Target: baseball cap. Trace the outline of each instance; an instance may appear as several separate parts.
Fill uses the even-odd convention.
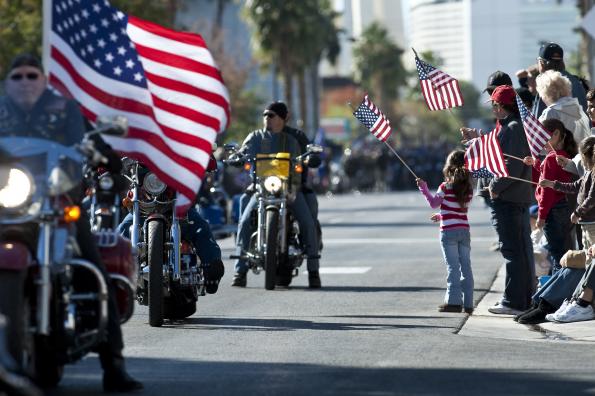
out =
[[[545,43],[540,47],[539,54],[539,58],[549,61],[556,60],[563,60],[563,50],[558,44],[551,42]]]
[[[27,53],[23,53],[16,56],[12,61],[10,65],[8,70],[9,72],[16,68],[23,66],[29,66],[34,67],[38,69],[43,73],[43,67],[41,62],[39,58],[33,54]]]
[[[509,75],[506,73],[498,70],[491,74],[488,79],[486,88],[482,91],[484,92],[488,91],[492,91],[497,87],[501,85],[508,85],[512,86],[512,81]]]
[[[285,103],[280,101],[276,101],[269,104],[266,108],[266,110],[269,110],[273,112],[283,119],[287,119],[286,118],[288,114],[288,109]]]
[[[491,100],[501,104],[510,105],[514,103],[516,93],[512,86],[508,85],[500,85],[495,88],[491,95]]]

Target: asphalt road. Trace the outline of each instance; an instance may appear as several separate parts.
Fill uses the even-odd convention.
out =
[[[149,328],[146,307],[138,307],[132,319],[124,327],[127,362],[130,372],[145,383],[144,395],[520,395],[572,395],[595,394],[595,351],[591,344],[560,341],[539,342],[462,336],[457,333],[466,320],[466,314],[438,313],[436,307],[442,302],[445,284],[445,270],[440,251],[437,226],[427,219],[432,212],[418,192],[371,195],[349,195],[320,199],[324,244],[321,276],[324,287],[320,290],[308,290],[306,275],[300,274],[288,290],[264,291],[264,276],[250,274],[246,289],[229,287],[234,270],[230,260],[226,260],[226,273],[218,294],[200,298],[197,313],[186,321],[168,324],[161,328]],[[472,229],[472,262],[475,279],[475,301],[479,300],[490,286],[501,263],[500,255],[487,249],[495,238],[487,212],[477,200],[470,214]],[[90,356],[76,365],[67,367],[65,378],[52,395],[84,395],[101,394],[101,371],[96,356]],[[226,257],[232,252],[232,240],[220,242]]]

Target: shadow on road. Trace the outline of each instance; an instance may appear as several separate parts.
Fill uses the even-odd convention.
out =
[[[270,318],[260,318],[198,317],[192,317],[170,325],[166,324],[162,327],[166,328],[188,330],[188,329],[205,330],[225,330],[248,331],[285,331],[308,330],[337,331],[364,331],[394,329],[436,329],[440,328],[449,329],[453,329],[453,326],[443,326],[420,324],[404,324],[370,323],[330,322],[296,319]]]
[[[326,228],[342,228],[346,227],[350,228],[355,227],[378,228],[383,227],[388,227],[392,228],[395,227],[399,228],[406,227],[429,227],[436,228],[437,224],[432,222],[428,220],[429,221],[417,222],[392,222],[388,223],[376,222],[351,222],[329,223],[321,223],[321,227]],[[491,223],[483,222],[479,222],[477,223],[473,223],[473,226],[480,227],[491,226]]]
[[[315,364],[242,362],[194,361],[167,359],[129,358],[128,365],[132,374],[144,382],[145,390],[134,395],[194,395],[205,394],[221,396],[232,395],[337,395],[345,396],[374,395],[457,395],[461,396],[522,395],[537,395],[548,396],[593,394],[595,380],[577,381],[563,371],[557,375],[554,371],[530,372],[480,369],[392,368],[344,367]],[[61,387],[49,393],[50,396],[101,395],[101,379],[98,364],[94,358],[87,359],[79,365],[67,367],[67,375]],[[586,370],[576,374],[588,379]],[[394,365],[407,363],[395,361]]]

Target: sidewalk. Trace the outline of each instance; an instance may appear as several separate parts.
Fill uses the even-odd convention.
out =
[[[519,324],[513,320],[511,315],[495,315],[488,312],[488,307],[495,305],[502,295],[504,287],[505,267],[502,265],[490,289],[477,306],[473,313],[464,324],[458,334],[466,336],[492,338],[540,341],[568,341],[595,342],[595,320],[563,324],[548,322],[537,325],[525,325]]]

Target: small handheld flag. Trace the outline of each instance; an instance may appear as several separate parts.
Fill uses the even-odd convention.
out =
[[[461,106],[464,104],[463,98],[459,86],[458,81],[446,73],[425,62],[418,58],[416,53],[415,60],[421,87],[423,96],[428,107],[431,111],[440,110]]]
[[[391,126],[388,119],[373,103],[366,94],[360,105],[358,107],[352,114],[380,141],[384,142],[391,136]]]
[[[545,146],[551,138],[551,134],[531,112],[525,106],[519,95],[516,95],[516,99],[527,140],[532,155],[535,159],[539,156]]]
[[[465,153],[465,166],[472,174],[475,173],[476,177],[481,177],[490,176],[484,172],[488,172],[497,177],[508,177],[509,175],[497,137],[501,127],[498,127],[487,134],[474,139],[470,143]]]

